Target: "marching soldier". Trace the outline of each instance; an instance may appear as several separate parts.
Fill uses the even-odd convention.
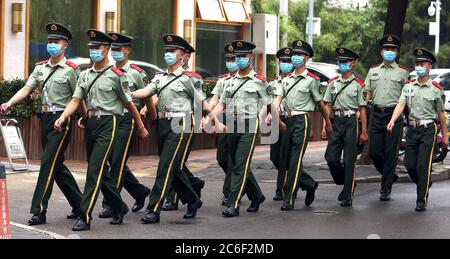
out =
[[[93,67],[81,73],[72,100],[62,115],[55,123],[55,129],[60,130],[62,126],[78,108],[85,101],[87,108],[83,108],[83,118],[79,124],[86,127],[85,134],[85,139],[88,158],[88,165],[85,189],[81,203],[82,216],[73,227],[73,231],[85,231],[90,229],[92,214],[100,189],[115,215],[109,224],[116,225],[122,224],[124,216],[128,213],[128,208],[121,198],[113,178],[106,170],[107,162],[110,158],[111,152],[118,133],[118,120],[126,107],[135,121],[139,130],[139,136],[144,140],[148,137],[148,133],[143,124],[139,114],[131,99],[128,79],[118,67],[109,66],[108,54],[113,39],[104,33],[96,30],[89,30],[88,35],[90,39],[89,45],[91,58],[94,63]]]
[[[224,88],[227,88],[230,84],[232,80],[231,79],[235,77],[239,70],[239,68],[236,62],[236,56],[234,52],[234,49],[231,43],[227,43],[224,48],[225,57],[228,73],[224,74],[220,76],[215,87],[212,92],[213,96],[210,102],[211,108],[214,109],[219,102],[221,97],[224,92]],[[217,139],[217,160],[219,165],[225,173],[225,178],[223,186],[223,191],[222,206],[226,206],[228,198],[231,192],[231,174],[229,165],[230,161],[229,156],[229,150],[227,140],[227,134],[218,134]],[[222,123],[226,125],[226,116],[223,112],[222,119]]]
[[[330,136],[328,146],[325,155],[325,157],[334,180],[337,185],[344,185],[344,189],[342,193],[342,201],[341,206],[348,207],[352,206],[353,197],[355,185],[355,165],[357,157],[357,150],[358,142],[364,143],[368,140],[367,127],[366,104],[365,95],[364,82],[353,74],[352,69],[359,57],[356,53],[351,50],[344,48],[337,48],[340,76],[331,80],[325,94],[324,101],[327,105],[330,114],[334,115],[333,126],[333,131]],[[357,114],[359,110],[360,115],[361,127]],[[341,162],[342,152],[344,155],[344,163]]]
[[[401,40],[393,35],[386,35],[380,42],[383,63],[379,65],[375,65],[369,72],[365,81],[369,102],[372,101],[373,107],[373,111],[370,135],[370,149],[369,154],[373,161],[376,168],[382,176],[380,201],[389,201],[391,198],[391,194],[393,183],[397,181],[398,177],[396,173],[398,158],[398,150],[403,133],[403,117],[399,118],[390,134],[386,130],[387,125],[399,100],[403,87],[409,76],[409,71],[404,67],[396,63],[396,59],[398,58],[401,45]]]
[[[284,203],[281,209],[283,211],[290,211],[294,209],[296,194],[299,187],[307,192],[304,205],[309,206],[314,202],[315,197],[315,193],[319,185],[313,178],[302,169],[302,161],[305,154],[309,139],[311,128],[311,123],[309,113],[314,111],[317,104],[326,122],[328,131],[329,132],[333,131],[325,104],[323,102],[323,98],[320,92],[320,78],[316,75],[308,71],[306,67],[308,60],[314,56],[314,52],[311,46],[305,41],[300,40],[293,42],[293,50],[292,63],[295,69],[293,73],[284,79],[282,86],[276,90],[277,97],[274,102],[275,109],[278,110],[283,101],[288,116],[286,137],[289,141],[288,151],[286,155],[287,179],[284,189]]]
[[[18,92],[9,102],[1,105],[1,113],[6,112],[29,96],[33,90],[39,89],[41,93],[42,105],[42,130],[41,135],[43,151],[40,170],[38,180],[32,200],[31,212],[32,216],[28,223],[30,225],[40,225],[46,223],[46,216],[48,204],[53,188],[55,181],[72,207],[72,213],[66,217],[69,219],[77,219],[81,214],[80,204],[81,200],[81,193],[74,178],[69,170],[64,164],[64,154],[69,143],[72,131],[72,119],[68,117],[67,122],[63,125],[63,129],[60,133],[53,129],[53,124],[60,116],[71,99],[72,93],[74,92],[80,71],[78,66],[65,59],[65,52],[72,37],[71,31],[59,23],[51,23],[46,26],[47,36],[48,39],[47,50],[51,57],[50,60],[37,63],[34,71],[27,82],[25,87]]]
[[[184,217],[186,219],[192,219],[196,217],[198,209],[202,207],[202,202],[197,194],[194,190],[186,174],[182,171],[183,163],[183,156],[187,152],[189,136],[194,130],[193,116],[194,104],[203,105],[204,112],[209,114],[211,111],[207,102],[201,84],[196,83],[198,78],[196,74],[191,72],[186,72],[181,66],[181,60],[186,51],[189,51],[190,45],[182,38],[176,35],[166,35],[163,39],[165,43],[165,61],[168,65],[168,69],[165,73],[157,75],[146,88],[132,93],[133,98],[138,99],[147,98],[157,94],[159,98],[157,105],[158,113],[158,146],[160,157],[155,183],[150,196],[150,202],[147,208],[148,212],[141,220],[143,224],[155,224],[160,222],[160,211],[170,186],[174,188],[183,204],[188,204],[188,210]]]
[[[283,139],[285,131],[280,131],[278,140],[275,144],[271,145],[270,159],[274,165],[278,172],[277,182],[277,186],[274,198],[272,199],[275,201],[283,201],[283,192],[284,186],[286,182],[286,165],[282,162],[286,156],[287,138],[283,143]],[[285,78],[291,74],[293,70],[292,59],[292,48],[283,48],[278,51],[276,55],[278,60],[279,60],[280,76],[272,81],[269,85],[272,89],[273,97],[276,98],[275,93],[277,88],[281,87],[284,78]],[[280,119],[283,124],[287,124],[287,116],[283,104],[280,107]]]
[[[195,139],[196,135],[194,131],[190,133],[187,146],[189,147],[183,155],[182,164],[182,168],[183,172],[187,175],[192,186],[200,199],[201,197],[201,190],[205,187],[205,182],[199,178],[194,176],[192,172],[189,169],[186,164],[191,152]],[[166,201],[161,210],[166,211],[173,211],[178,210],[179,198],[177,194],[171,187]],[[189,48],[186,52],[183,58],[180,62],[182,67],[185,71],[189,71],[189,61],[193,53],[195,53],[195,49],[189,44]],[[191,78],[195,81],[195,86],[201,85],[203,88],[204,82],[200,75],[194,72],[190,72],[195,76]],[[194,103],[194,110],[196,111],[199,107]],[[198,114],[194,112],[194,119],[197,119]],[[194,127],[195,125],[195,120],[194,121]]]
[[[112,149],[110,162],[110,175],[114,180],[119,191],[124,187],[136,201],[132,208],[132,212],[138,212],[144,207],[145,199],[150,195],[150,190],[139,182],[127,166],[127,162],[130,151],[134,144],[134,140],[137,132],[136,123],[129,111],[125,107],[123,116],[117,116],[117,135],[116,140]],[[128,36],[117,33],[110,33],[109,36],[113,39],[113,43],[111,47],[111,52],[117,68],[126,75],[130,83],[129,87],[130,91],[134,91],[145,88],[149,81],[146,72],[141,68],[129,61],[129,56],[132,49],[132,44],[133,38]],[[112,218],[114,215],[106,199],[103,200],[103,209],[98,217],[102,218]],[[145,103],[149,110],[155,109],[151,99],[145,99]],[[134,101],[134,104],[138,110],[142,109],[144,103],[140,101]]]
[[[432,161],[438,130],[436,121],[439,121],[441,127],[442,135],[447,137],[448,133],[442,96],[442,87],[431,79],[429,73],[437,59],[426,49],[419,48],[414,50],[414,54],[416,57],[416,65],[415,70],[419,78],[407,82],[403,88],[399,102],[387,127],[388,132],[393,132],[397,121],[406,108],[410,109],[409,119],[408,121],[409,125],[406,138],[407,143],[404,162],[411,179],[417,186],[417,202],[416,211],[421,212],[426,210],[428,204],[429,194],[429,189],[431,186],[431,179]],[[449,139],[444,137],[442,146],[447,147],[449,143]]]
[[[232,44],[236,58],[236,62],[239,67],[239,72],[231,79],[230,86],[226,87],[220,99],[220,103],[215,107],[214,112],[216,118],[215,125],[219,132],[224,132],[226,129],[222,123],[216,119],[226,109],[229,115],[227,119],[227,124],[231,131],[227,133],[227,137],[231,170],[231,191],[226,204],[228,208],[223,212],[223,216],[229,218],[239,216],[240,202],[245,190],[251,201],[251,205],[246,212],[253,213],[258,212],[261,204],[266,200],[250,168],[256,142],[257,135],[259,131],[259,114],[261,110],[259,107],[261,101],[265,105],[271,105],[271,98],[269,94],[266,79],[258,75],[253,69],[251,62],[253,58],[253,51],[256,47],[253,43],[242,41],[234,41]],[[204,123],[209,126],[209,116]],[[229,122],[230,117],[233,118],[233,124]]]

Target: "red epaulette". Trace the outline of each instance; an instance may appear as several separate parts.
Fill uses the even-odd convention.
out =
[[[330,83],[338,79],[339,77],[340,76],[336,76],[336,77],[329,80],[328,83]]]
[[[404,66],[400,65],[399,66],[399,67],[407,71],[410,71],[410,69]]]
[[[66,63],[65,64],[75,70],[78,69],[79,66],[76,64],[70,61],[66,61]]]
[[[198,79],[202,79],[202,77],[198,74],[195,72],[187,71],[183,73],[189,77],[194,77]]]
[[[34,65],[38,66],[36,65],[42,65],[47,63],[48,61],[49,60],[45,60],[43,61],[38,62]]]
[[[440,85],[440,84],[435,81],[431,82],[434,83],[432,84],[438,88],[438,89],[443,90],[444,88],[444,87]]]
[[[367,86],[366,85],[364,81],[357,77],[355,79],[356,83],[357,82],[363,87]]]
[[[139,72],[140,73],[146,72],[143,70],[143,69],[138,66],[134,64],[131,64],[130,67],[135,70]]]
[[[418,79],[414,79],[410,80],[404,83],[405,85],[416,81]]]
[[[258,74],[254,76],[256,77],[254,78],[256,78],[264,82],[267,82],[267,79],[264,77]]]
[[[380,66],[380,64],[374,64],[376,65],[372,65],[372,69],[373,68]]]
[[[308,75],[316,80],[320,80],[320,77],[315,74],[311,72],[308,72]]]
[[[121,70],[114,66],[111,70],[120,77],[124,75],[124,74]]]

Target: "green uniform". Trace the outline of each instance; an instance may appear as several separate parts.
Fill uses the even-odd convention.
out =
[[[259,113],[261,109],[260,104],[267,105],[271,103],[271,97],[268,92],[268,87],[265,79],[259,76],[252,70],[247,76],[243,77],[238,74],[233,78],[228,87],[224,88],[224,91],[220,98],[220,102],[226,105],[227,109],[227,125],[231,133],[227,133],[227,138],[231,171],[231,186],[230,193],[226,206],[238,209],[242,197],[246,191],[250,200],[255,201],[261,200],[264,196],[250,168],[253,154],[259,129]]]
[[[283,84],[274,92],[278,96],[283,97],[284,101],[284,107],[288,114],[287,125],[287,131],[284,137],[287,145],[286,164],[287,173],[286,182],[284,186],[284,201],[285,205],[294,206],[296,194],[299,187],[303,190],[312,190],[317,188],[318,183],[314,181],[312,177],[303,170],[302,161],[306,151],[311,130],[311,121],[309,115],[310,112],[314,112],[317,102],[321,102],[323,98],[320,92],[320,79],[315,75],[305,70],[301,75],[295,75],[295,72],[283,80]]]
[[[411,178],[417,185],[417,202],[421,202],[428,203],[429,189],[431,181],[432,161],[438,130],[436,123],[438,119],[438,113],[444,110],[444,105],[442,99],[442,90],[438,84],[430,79],[426,84],[420,85],[417,80],[413,80],[407,83],[403,88],[399,102],[406,105],[410,108],[409,123],[415,126],[410,125],[406,137],[406,151],[404,163],[407,170]]]
[[[59,132],[54,129],[54,123],[61,115],[67,105],[70,101],[76,86],[80,71],[76,65],[64,59],[53,67],[49,61],[39,62],[25,85],[41,92],[42,103],[44,107],[41,123],[41,136],[43,151],[40,170],[38,180],[32,201],[31,213],[34,215],[45,214],[55,181],[75,211],[80,211],[81,193],[74,178],[69,170],[64,164],[64,155],[70,139],[72,131],[73,120],[70,117],[62,127],[63,131]],[[55,71],[50,77],[51,71]],[[46,85],[42,84],[47,80]]]
[[[188,150],[190,136],[194,133],[194,119],[192,113],[194,109],[194,100],[199,101],[205,100],[206,98],[202,89],[202,85],[196,84],[194,79],[196,75],[184,71],[181,67],[174,72],[158,74],[145,89],[148,91],[150,96],[157,94],[159,98],[157,109],[159,111],[158,132],[158,147],[160,158],[155,183],[150,196],[150,202],[147,210],[155,214],[159,214],[165,198],[171,185],[173,187],[182,202],[192,204],[198,201],[199,199],[190,182],[188,177],[182,170],[184,163],[183,159]]]
[[[199,178],[194,176],[190,170],[186,165],[190,155],[196,137],[195,130],[189,134],[186,152],[183,154],[182,165],[182,171],[187,175],[190,182],[195,191],[200,198],[201,194],[201,190],[204,186],[205,182]],[[167,197],[167,202],[173,204],[178,204],[179,198],[177,194],[174,189],[175,188],[170,188],[169,193]],[[204,82],[200,75],[196,74],[190,78],[194,81],[194,85],[198,90],[201,86],[203,92]],[[196,125],[196,121],[200,121],[201,118],[196,117],[192,123],[194,130]],[[194,110],[203,107],[194,102]],[[200,112],[201,115],[201,109]]]
[[[345,81],[341,76],[332,80],[329,85],[325,94],[324,101],[325,102],[334,104],[333,109],[333,113],[339,113],[334,116],[333,128],[334,130],[331,134],[326,152],[325,157],[334,180],[337,185],[344,185],[343,199],[347,201],[352,200],[355,186],[355,165],[357,157],[357,148],[359,140],[360,128],[360,123],[356,115],[360,107],[366,106],[364,83],[353,75]],[[344,163],[341,162],[342,154],[344,158]]]
[[[401,94],[404,83],[408,80],[409,74],[408,70],[396,63],[392,63],[388,68],[384,64],[378,65],[370,69],[365,82],[366,86],[366,90],[372,92],[374,108],[371,120],[370,139],[370,147],[369,154],[373,161],[375,166],[382,176],[381,191],[382,194],[390,194],[394,181],[398,158],[398,150],[403,131],[403,118],[399,118],[394,127],[392,133],[387,133],[387,126],[392,116]]]
[[[286,175],[287,170],[286,163],[283,163],[287,160],[281,158],[286,157],[288,146],[287,138],[284,141],[285,132],[280,131],[278,139],[276,143],[271,145],[270,159],[274,165],[278,172],[277,179],[276,196],[283,197],[283,190],[287,180],[287,173]],[[281,76],[278,78],[273,80],[269,85],[273,94],[273,98],[277,98],[275,94],[278,88],[282,86],[283,82],[283,78]],[[283,105],[281,105],[280,112],[280,118],[282,123],[286,124],[288,119],[286,112]]]
[[[117,135],[116,140],[113,146],[109,163],[110,165],[110,174],[113,178],[119,191],[124,187],[131,196],[136,200],[141,199],[149,194],[150,190],[139,182],[127,166],[127,161],[129,157],[129,153],[133,146],[137,131],[135,122],[128,110],[124,109],[124,115],[117,117]],[[148,77],[144,70],[128,62],[120,69],[127,77],[130,83],[129,86],[130,91],[133,92],[145,88]],[[139,100],[134,100],[135,107],[139,110],[144,106],[143,101]],[[103,208],[110,208],[106,199],[103,200]]]
[[[81,204],[82,214],[82,219],[89,225],[92,218],[92,214],[100,189],[108,202],[109,205],[115,214],[122,213],[128,209],[126,205],[122,200],[113,177],[106,170],[107,162],[110,158],[111,152],[118,134],[119,122],[124,110],[124,105],[132,101],[127,77],[119,70],[116,68],[105,67],[100,71],[96,71],[94,67],[82,72],[80,77],[73,97],[80,100],[85,100],[90,114],[86,124],[85,139],[88,161],[88,165],[86,181],[83,197]],[[98,80],[91,84],[97,76]],[[103,72],[105,72],[99,78],[98,76]]]

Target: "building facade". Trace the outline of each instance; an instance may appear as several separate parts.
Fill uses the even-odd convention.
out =
[[[21,78],[27,78],[35,63],[48,58],[46,50],[46,36],[44,26],[50,22],[59,22],[64,24],[72,30],[74,37],[67,52],[69,58],[85,58],[89,57],[87,42],[88,38],[86,34],[87,29],[94,28],[108,32],[119,32],[130,35],[135,38],[134,50],[130,59],[146,62],[164,68],[162,36],[169,33],[177,34],[186,38],[198,51],[191,61],[191,66],[204,75],[216,76],[225,70],[224,61],[221,54],[225,43],[238,39],[251,40],[251,21],[250,0],[0,0],[0,76],[6,79]]]

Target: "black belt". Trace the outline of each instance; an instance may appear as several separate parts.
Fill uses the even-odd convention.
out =
[[[394,111],[396,107],[384,107],[374,106],[374,111],[380,113],[390,113],[394,112]]]

